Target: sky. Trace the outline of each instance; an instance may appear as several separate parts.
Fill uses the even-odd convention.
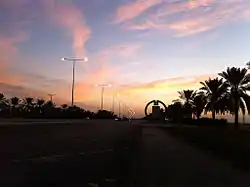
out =
[[[135,111],[137,115],[142,115],[145,105],[150,101],[154,99],[162,100],[165,104],[169,104],[178,97],[177,91],[185,89],[197,89],[201,87],[199,82],[214,77],[225,68],[234,66],[243,67],[250,59],[249,53],[250,43],[250,0],[90,0],[0,0],[0,91],[8,97],[15,96],[22,97],[29,96],[49,99],[47,93],[55,93],[55,100],[57,104],[70,103],[72,78],[72,63],[60,59],[64,57],[89,58],[88,62],[76,62],[76,78],[75,101],[78,105],[91,110],[97,110],[100,106],[100,88],[94,85],[99,84],[112,84],[112,88],[106,88],[104,94],[104,108],[108,110],[112,109],[112,97],[115,97],[115,108],[120,100]]]

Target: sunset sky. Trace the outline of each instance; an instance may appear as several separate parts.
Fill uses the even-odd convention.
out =
[[[217,73],[229,66],[243,67],[250,59],[250,0],[245,0],[0,0],[0,91],[8,97],[14,96],[23,97],[29,95],[35,97],[43,97],[48,99],[47,93],[56,93],[55,100],[58,104],[69,103],[71,98],[72,63],[61,61],[61,57],[88,57],[89,62],[80,62],[76,64],[76,81],[75,100],[79,105],[93,110],[98,109],[100,102],[100,88],[95,87],[95,84],[112,84],[114,87],[105,89],[105,100],[104,107],[109,110],[112,106],[112,95],[120,92],[120,99],[136,111],[138,115],[142,113],[146,103],[153,99],[158,99],[163,101],[167,104],[178,97],[177,91],[185,89],[196,89],[200,87],[199,82],[211,77],[215,77]]]

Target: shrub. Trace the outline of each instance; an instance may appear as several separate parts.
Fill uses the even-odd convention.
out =
[[[209,118],[205,118],[195,119],[185,118],[183,121],[184,124],[192,125],[201,126],[216,127],[226,127],[228,124],[226,119],[216,119],[214,120]]]

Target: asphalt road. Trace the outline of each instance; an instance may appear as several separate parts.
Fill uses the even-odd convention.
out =
[[[126,122],[119,122],[108,120],[86,120],[84,121],[57,123],[41,123],[34,125],[30,122],[15,125],[1,125],[0,130],[0,186],[9,186],[13,187],[18,186],[32,187],[53,186],[67,187],[72,186],[94,186],[97,184],[100,186],[131,186],[135,177],[135,168],[138,134],[140,131],[138,126],[130,125]]]

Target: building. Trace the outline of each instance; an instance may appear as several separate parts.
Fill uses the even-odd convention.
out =
[[[161,117],[161,111],[160,106],[152,106],[152,117],[155,119],[160,119]]]

